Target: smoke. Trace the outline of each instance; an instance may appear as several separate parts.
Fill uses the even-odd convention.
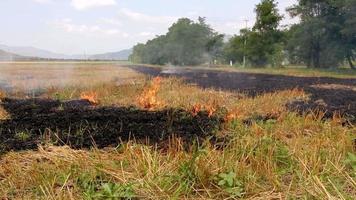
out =
[[[8,62],[0,64],[0,89],[9,92],[22,91],[29,94],[33,94],[38,93],[52,87],[60,88],[75,82],[74,71],[74,67],[70,65],[60,65],[60,67],[52,64],[38,63],[15,63]]]
[[[84,88],[95,86],[95,85],[110,82],[115,82],[115,84],[121,84],[120,82],[125,83],[125,80],[132,79],[138,77],[136,73],[126,68],[115,65],[108,65],[80,63],[69,63],[61,62],[57,63],[53,62],[43,62],[33,63],[29,62],[13,63],[8,62],[0,64],[0,90],[5,90],[8,92],[16,92],[25,93],[31,95],[37,95],[42,94],[50,88],[60,89],[69,87],[74,89],[77,88]]]

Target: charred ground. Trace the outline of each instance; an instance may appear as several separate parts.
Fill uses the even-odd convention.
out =
[[[94,146],[100,148],[108,147],[110,146],[114,147],[122,142],[126,142],[130,140],[135,140],[142,143],[157,144],[162,146],[166,145],[168,140],[175,136],[182,139],[185,144],[191,144],[195,141],[202,141],[206,139],[213,139],[214,135],[213,132],[219,129],[223,119],[217,115],[209,117],[207,113],[201,112],[194,116],[189,112],[179,109],[169,109],[157,111],[153,111],[141,110],[135,107],[99,107],[91,106],[89,101],[83,100],[77,100],[64,102],[47,99],[11,99],[7,98],[3,100],[2,105],[11,116],[11,119],[0,121],[0,131],[1,151],[17,150],[36,149],[39,144],[46,142],[50,142],[57,145],[68,145],[74,148],[89,148]]]

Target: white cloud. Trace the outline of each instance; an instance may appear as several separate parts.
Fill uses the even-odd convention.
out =
[[[99,23],[103,23],[105,24],[117,26],[121,26],[123,25],[122,21],[118,20],[119,19],[109,18],[102,18],[98,20]]]
[[[246,24],[245,20],[241,19],[242,20],[230,21],[220,21],[216,22],[216,21],[209,22],[209,20],[208,19],[208,23],[211,24],[212,28],[221,33],[232,35],[237,34],[239,34],[240,30],[246,28]],[[252,28],[254,24],[254,20],[248,20],[247,24],[247,28]]]
[[[39,3],[50,3],[53,1],[51,0],[34,0],[34,2]]]
[[[136,12],[126,8],[124,8],[120,10],[120,14],[134,21],[139,22],[143,22],[159,24],[163,24],[172,23],[178,19],[178,17],[170,16],[156,16],[144,14],[145,13]]]
[[[110,28],[103,28],[97,25],[76,24],[75,23],[74,24],[72,19],[68,18],[60,20],[58,20],[52,23],[51,24],[60,29],[68,33],[75,33],[87,36],[97,36],[95,37],[102,36],[116,36],[125,38],[129,37],[129,34],[118,29]]]
[[[115,0],[71,0],[71,6],[78,10],[84,10],[96,7],[107,6],[112,6],[117,4]]]
[[[155,34],[151,32],[150,32],[146,31],[148,32],[143,32],[139,33],[139,36],[147,37],[151,36],[155,36]]]

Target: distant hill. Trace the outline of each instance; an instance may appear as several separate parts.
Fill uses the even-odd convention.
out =
[[[49,51],[40,49],[33,47],[22,47],[18,46],[18,47],[3,45],[0,44],[0,49],[7,52],[23,56],[30,57],[35,57],[53,59],[66,59],[67,57],[67,55],[54,53]]]
[[[52,60],[54,59],[41,58],[35,57],[31,57],[19,55],[12,53],[1,50],[0,51],[0,61],[47,61]]]
[[[117,52],[113,52],[101,54],[92,55],[88,57],[88,59],[93,60],[128,60],[129,57],[132,53],[132,49],[127,49]]]
[[[1,50],[0,51],[0,61],[17,61],[29,59],[29,58],[24,56],[20,56],[16,54],[11,53]]]
[[[69,55],[56,53],[49,51],[33,47],[9,46],[0,44],[0,50],[1,50],[5,52],[19,56],[35,58],[52,59],[64,59],[71,60],[75,59],[80,60],[84,60],[88,59],[91,60],[128,60],[129,55],[132,53],[132,49],[129,49],[116,52],[105,53],[101,54],[89,55]]]

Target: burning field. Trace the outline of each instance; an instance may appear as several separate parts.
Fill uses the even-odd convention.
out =
[[[40,88],[26,88],[15,84],[11,87],[6,86],[0,96],[0,198],[5,199],[220,199],[325,199],[329,198],[352,199],[356,198],[355,167],[355,139],[353,87],[353,79],[284,79],[280,76],[280,85],[275,85],[273,81],[276,77],[251,74],[241,75],[203,71],[206,75],[201,76],[193,71],[170,75],[150,71],[151,77],[138,74],[130,69],[118,66],[112,78],[94,83],[89,82],[97,77],[93,74],[85,74],[87,69],[83,66],[79,69],[74,68],[75,74],[82,74],[80,83],[68,80],[68,84],[59,84],[55,81],[50,85]],[[113,66],[92,66],[94,71],[99,70],[98,77],[109,73]],[[120,76],[130,74],[131,80],[120,81]],[[339,93],[334,97],[329,92],[337,89]],[[33,73],[38,78],[50,76]],[[227,86],[226,82],[239,84]],[[21,73],[15,70],[12,74]],[[300,87],[292,87],[293,83]]]

